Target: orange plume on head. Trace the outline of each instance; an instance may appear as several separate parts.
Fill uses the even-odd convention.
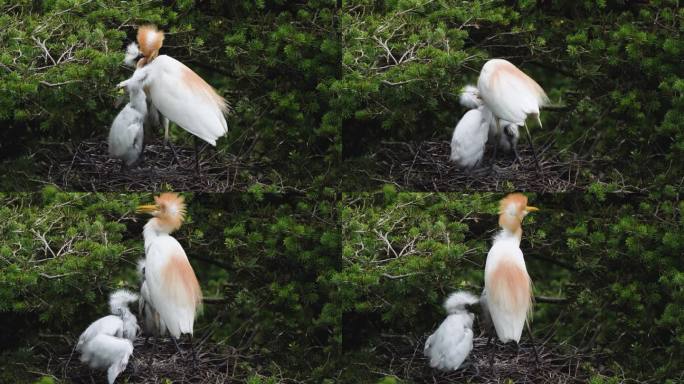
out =
[[[159,31],[155,25],[144,25],[138,28],[137,39],[140,51],[146,59],[146,63],[148,63],[158,56],[159,50],[163,44],[164,36],[163,31]]]
[[[499,225],[503,228],[515,233],[522,235],[521,223],[523,219],[528,212],[536,211],[538,208],[527,206],[528,200],[526,196],[521,193],[511,193],[501,200],[499,211]]]
[[[160,223],[174,231],[180,228],[184,219],[186,212],[186,206],[184,202],[184,197],[172,192],[167,192],[155,197],[155,201],[158,211],[156,216]]]

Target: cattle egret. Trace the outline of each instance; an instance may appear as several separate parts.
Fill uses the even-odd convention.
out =
[[[153,216],[144,227],[143,233],[146,257],[144,267],[144,283],[148,292],[144,294],[151,305],[158,313],[160,319],[175,342],[183,334],[193,335],[193,326],[196,314],[201,307],[202,297],[201,289],[192,267],[181,245],[170,234],[180,228],[184,219],[185,211],[184,198],[175,193],[163,193],[155,198],[155,204],[139,206],[137,212],[142,213],[147,213]]]
[[[495,117],[495,122],[499,127],[501,118],[517,125],[524,125],[533,153],[537,168],[541,170],[526,122],[527,117],[531,115],[535,117],[541,128],[540,108],[548,104],[549,99],[539,84],[507,60],[499,59],[492,59],[485,63],[480,73],[478,84],[479,95]],[[497,133],[501,130],[497,129]]]
[[[532,282],[527,272],[523,255],[520,246],[522,231],[521,224],[524,216],[539,209],[527,205],[527,197],[519,193],[508,194],[500,203],[499,222],[501,230],[495,235],[492,246],[487,256],[485,267],[485,288],[482,303],[484,310],[489,316],[500,341],[504,343],[511,341],[519,342],[523,328],[532,312]]]
[[[459,99],[461,105],[469,109],[479,109],[484,112],[481,115],[489,120],[489,127],[488,136],[486,141],[492,142],[494,153],[493,158],[496,159],[496,154],[499,147],[506,152],[514,151],[516,160],[520,161],[517,146],[519,135],[518,125],[502,119],[498,124],[495,120],[493,116],[480,97],[478,88],[472,85],[466,85],[461,92]],[[452,138],[452,158],[454,152],[459,153],[458,148],[455,151],[453,141],[457,138]],[[479,152],[479,147],[469,150],[473,152]],[[484,143],[481,150],[484,154]]]
[[[138,312],[141,317],[142,315],[143,329],[147,335],[151,335],[157,337],[166,335],[166,328],[158,313],[154,307],[152,306],[149,289],[145,280],[145,262],[142,258],[138,263],[138,270],[141,286]]]
[[[143,141],[144,137],[143,123],[147,114],[147,104],[145,94],[140,83],[131,82],[127,86],[130,100],[115,118],[110,129],[108,141],[110,157],[121,159],[124,167],[130,167],[137,164],[141,158],[144,145]]]
[[[424,349],[424,355],[430,359],[430,366],[442,370],[457,370],[470,353],[473,347],[473,333],[472,328],[474,315],[467,310],[466,306],[475,304],[479,301],[477,297],[467,292],[453,292],[444,303],[444,307],[448,314],[447,318],[443,321],[437,330],[427,339]]]
[[[118,84],[119,88],[133,82],[140,83],[147,93],[148,97],[157,110],[164,116],[195,136],[215,147],[216,140],[227,133],[227,124],[224,115],[228,110],[228,104],[215,90],[193,71],[178,60],[166,55],[158,55],[165,35],[152,26],[144,26],[139,29],[137,37],[140,51],[143,57],[132,77]],[[199,172],[198,150],[196,141],[196,167]],[[168,140],[168,130],[165,130],[165,141]]]
[[[491,114],[484,106],[477,109],[473,109],[467,112],[458,123],[454,130],[451,142],[451,151],[450,160],[454,162],[461,168],[472,168],[479,164],[483,157],[488,135],[488,126],[491,118]]]
[[[98,334],[83,346],[81,354],[81,361],[88,364],[92,369],[107,369],[108,375],[108,383],[113,384],[120,373],[125,370],[133,350],[133,345],[131,341],[127,339],[120,338],[106,334]]]

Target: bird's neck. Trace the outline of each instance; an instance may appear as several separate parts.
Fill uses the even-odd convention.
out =
[[[519,246],[521,241],[522,233],[522,228],[519,226],[513,229],[509,228],[503,228],[499,231],[495,237],[495,242],[498,240],[504,240],[513,241]]]
[[[129,94],[130,98],[129,104],[130,102],[131,107],[143,114],[147,114],[147,105],[145,93],[141,89],[136,87],[136,88],[130,90]]]
[[[156,239],[162,236],[168,236],[169,232],[163,228],[160,224],[159,219],[155,217],[149,220],[147,224],[144,226],[143,235],[145,247],[146,252],[151,243]]]

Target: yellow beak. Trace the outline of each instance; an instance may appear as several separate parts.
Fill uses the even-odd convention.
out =
[[[530,206],[526,206],[525,210],[528,212],[533,212],[538,211],[540,210],[536,207]]]
[[[136,209],[136,213],[146,213],[150,214],[158,210],[158,208],[156,205],[152,204],[148,205],[142,205],[137,207]]]

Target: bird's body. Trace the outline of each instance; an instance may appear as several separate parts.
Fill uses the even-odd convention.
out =
[[[145,261],[143,259],[138,262],[138,270],[141,282],[139,305],[138,312],[141,317],[142,315],[143,329],[145,333],[156,337],[166,335],[166,327],[161,319],[159,314],[152,305],[151,297],[147,283],[145,280]]]
[[[451,151],[450,160],[456,163],[459,167],[466,168],[472,168],[479,164],[483,158],[485,146],[488,136],[488,128],[491,117],[491,113],[484,107],[468,111],[461,119],[454,130],[451,142]]]
[[[470,109],[462,118],[457,125],[452,137],[450,159],[463,168],[471,168],[480,163],[484,155],[485,145],[488,141],[507,152],[513,150],[518,158],[517,145],[519,134],[518,126],[508,121],[502,120],[497,124],[496,119],[480,97],[478,88],[471,85],[466,85],[461,92],[459,99],[461,105]],[[477,126],[478,116],[481,122]]]
[[[480,98],[493,115],[493,121],[496,126],[495,135],[500,137],[504,126],[502,120],[505,120],[516,126],[524,126],[526,130],[537,168],[541,169],[526,122],[527,117],[531,115],[535,117],[541,128],[540,108],[548,104],[549,100],[546,94],[539,84],[511,63],[502,59],[492,59],[485,63],[480,73],[477,86]],[[517,150],[513,147],[517,159],[518,155]]]
[[[478,89],[480,97],[496,118],[503,119],[518,125],[523,125],[528,115],[535,115],[538,119],[540,108],[548,103],[548,98],[542,88],[531,78],[511,63],[502,59],[491,59],[483,66],[478,80]]]
[[[123,321],[120,316],[114,315],[108,315],[97,320],[90,324],[80,336],[76,346],[76,351],[81,351],[84,346],[97,335],[102,334],[118,337],[123,337]]]
[[[181,226],[185,209],[182,197],[172,193],[165,193],[155,198],[156,204],[148,206],[140,206],[138,211],[151,213],[155,216],[146,224],[143,232],[145,247],[144,285],[152,308],[159,314],[159,318],[172,337],[179,338],[183,333],[192,335],[195,316],[201,306],[202,294],[198,281],[183,249],[176,239],[168,235]]]
[[[493,244],[487,256],[485,267],[485,288],[483,305],[490,316],[498,337],[504,343],[511,341],[519,342],[524,327],[532,308],[532,283],[527,271],[520,244],[522,233],[521,223],[524,216],[529,212],[537,210],[536,208],[527,206],[527,199],[523,194],[515,193],[509,195],[501,201],[499,224],[502,229],[494,238]]]
[[[92,369],[107,369],[109,384],[113,384],[118,375],[125,370],[129,359],[133,351],[133,346],[130,340],[101,333],[95,336],[82,346],[81,353],[81,361],[88,364]]]
[[[127,85],[130,100],[115,118],[110,129],[108,141],[110,157],[121,159],[127,167],[135,165],[139,160],[143,150],[144,131],[143,126],[147,113],[147,104],[145,94],[141,87],[141,84],[135,83],[131,83]]]
[[[474,304],[478,302],[478,298],[466,292],[455,292],[446,301],[444,306],[448,314],[447,318],[443,321],[437,330],[427,339],[424,349],[424,355],[430,359],[430,366],[437,369],[444,370],[455,370],[459,368],[470,353],[473,347],[473,334],[472,327],[474,316],[472,313],[468,312],[465,306]]]
[[[224,116],[228,108],[224,99],[217,94],[215,90],[193,71],[178,60],[166,55],[159,55],[143,67],[138,69],[131,78],[119,84],[120,87],[132,83],[138,83],[147,91],[148,97],[157,110],[164,116],[192,134],[212,145],[216,146],[216,140],[227,133],[227,123]]]

